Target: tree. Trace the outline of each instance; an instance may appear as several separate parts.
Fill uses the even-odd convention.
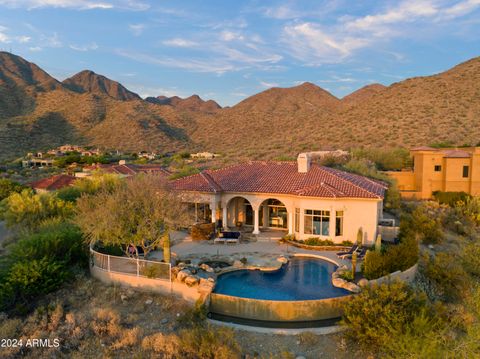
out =
[[[12,193],[17,193],[22,191],[25,187],[18,183],[8,179],[4,178],[3,178],[1,179],[0,180],[0,201],[6,198]]]
[[[53,218],[67,218],[73,211],[73,205],[58,198],[55,194],[47,193],[36,194],[30,189],[25,189],[18,193],[14,193],[2,202],[1,211],[1,215],[9,227],[23,228],[29,230],[34,230],[43,221]]]
[[[129,256],[129,247],[141,247],[146,256],[153,249],[162,244],[163,238],[167,237],[170,231],[189,224],[188,212],[177,194],[169,189],[165,178],[157,175],[140,175],[120,183],[112,191],[102,190],[94,195],[85,195],[77,200],[77,212],[76,221],[91,244],[99,241],[106,245],[112,245],[121,246]]]

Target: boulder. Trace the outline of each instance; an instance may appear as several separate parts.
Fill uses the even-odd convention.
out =
[[[187,286],[191,287],[198,284],[199,280],[199,278],[195,276],[191,275],[190,275],[186,277],[184,281]]]
[[[151,305],[153,302],[153,300],[151,299],[147,299],[145,302],[146,305]]]
[[[346,281],[343,279],[339,277],[335,278],[332,278],[332,285],[336,287],[343,288],[345,285]]]
[[[244,267],[244,265],[241,261],[237,260],[236,259],[233,263],[233,267],[238,268]]]
[[[368,286],[369,281],[367,279],[363,278],[361,279],[360,279],[358,283],[357,283],[359,287],[363,287],[361,288]]]
[[[188,270],[184,269],[179,272],[178,272],[177,276],[177,280],[181,282],[183,282],[187,277],[191,275],[191,272]]]
[[[209,266],[208,265],[204,263],[205,264],[201,264],[200,267],[202,269],[207,272],[213,273],[214,271],[214,269]]]
[[[283,256],[281,256],[277,258],[277,262],[278,261],[283,264],[289,263],[287,262],[290,260],[287,260],[289,259]]]
[[[361,288],[359,286],[352,282],[346,282],[344,287],[343,288],[351,292],[355,293],[359,293],[361,290]]]
[[[166,318],[164,318],[159,322],[164,325],[165,324],[167,324],[169,320]]]
[[[181,269],[183,269],[187,267],[187,266],[184,262],[180,262],[177,266]]]
[[[121,294],[121,300],[123,301],[127,301],[128,299],[127,295],[123,294]]]

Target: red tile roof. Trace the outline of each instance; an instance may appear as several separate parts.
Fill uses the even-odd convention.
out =
[[[151,173],[162,174],[166,176],[170,175],[170,173],[160,165],[148,164],[143,165],[131,164],[98,164],[94,165],[85,167],[86,170],[98,170],[109,173],[113,173],[128,176],[134,175],[140,173]]]
[[[288,194],[311,197],[382,198],[388,184],[361,176],[334,169],[313,164],[307,173],[298,173],[297,162],[276,162],[252,161],[216,170],[206,170],[201,173],[178,179],[172,182],[173,188],[182,191],[209,192],[234,192]]]
[[[42,189],[47,191],[51,191],[60,189],[64,187],[72,185],[76,178],[72,176],[64,174],[60,174],[47,178],[36,181],[30,184],[31,187],[35,189]]]

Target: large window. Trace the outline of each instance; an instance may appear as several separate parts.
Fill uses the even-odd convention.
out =
[[[297,208],[295,210],[295,232],[299,232],[300,230],[300,210],[301,209]]]
[[[335,231],[335,236],[343,236],[343,211],[336,211]]]
[[[254,214],[252,206],[249,203],[245,201],[245,205],[244,203],[245,209],[245,225],[251,225],[255,224],[253,222]]]
[[[329,236],[330,216],[330,211],[318,210],[304,210],[304,234],[312,234],[316,235]]]
[[[285,205],[281,202],[277,200],[273,199],[269,199],[267,203],[268,215],[268,226],[275,228],[287,228],[287,211]]]
[[[469,176],[469,166],[463,166],[463,178],[468,178]]]

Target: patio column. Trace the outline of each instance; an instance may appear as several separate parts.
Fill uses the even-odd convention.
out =
[[[257,208],[253,208],[254,214],[254,229],[252,233],[253,234],[258,234],[260,233],[259,228],[259,211],[258,206]]]
[[[217,211],[217,203],[218,202],[214,201],[210,203],[211,213],[211,219],[212,223],[216,223]]]
[[[336,216],[336,211],[335,209],[331,207],[330,210],[329,236],[335,243],[335,234]]]
[[[293,222],[293,213],[294,209],[289,211],[288,212],[288,234],[290,235],[294,234],[293,227],[294,229]]]
[[[223,229],[226,230],[228,229],[227,216],[227,204],[225,204],[222,209],[222,221]]]

